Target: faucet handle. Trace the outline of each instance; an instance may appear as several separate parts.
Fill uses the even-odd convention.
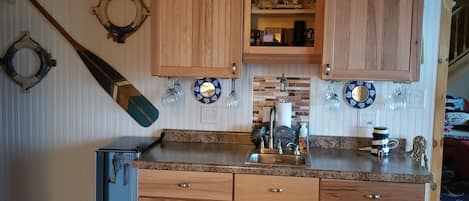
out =
[[[299,149],[299,145],[297,145],[295,146],[294,155],[299,156],[301,155],[301,153]]]
[[[287,147],[289,151],[294,151],[296,146],[297,146],[295,143],[291,142],[288,143],[284,146]]]
[[[261,139],[260,144],[260,148],[265,148],[265,146],[264,137],[259,138]]]
[[[282,155],[283,154],[283,150],[281,140],[279,139],[278,141],[277,148],[280,155]]]

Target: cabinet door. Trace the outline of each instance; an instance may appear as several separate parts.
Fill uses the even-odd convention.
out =
[[[374,182],[353,181],[335,180],[321,180],[320,187],[320,201],[367,201],[371,200],[392,201],[425,201],[425,184],[412,184],[396,183]]]
[[[318,201],[319,187],[319,179],[315,178],[290,177],[282,176],[274,176],[252,175],[235,174],[234,201],[300,201]]]
[[[381,80],[404,81],[418,81],[421,57],[421,45],[423,0],[328,0],[326,3],[324,45],[324,52],[322,74],[322,79],[349,80]]]
[[[164,198],[152,198],[143,197],[139,198],[139,201],[209,201],[207,200],[202,200],[186,199],[180,199]]]
[[[151,170],[139,169],[139,183],[138,190],[140,201],[144,200],[147,201],[164,201],[174,199],[175,201],[190,200],[216,200],[231,201],[233,192],[233,174],[229,173],[190,172],[180,171]]]
[[[140,196],[139,201],[189,201],[187,200],[179,199],[163,198],[153,198],[141,197]]]
[[[243,1],[239,0],[152,0],[152,74],[157,76],[172,77],[215,77],[222,78],[239,77],[239,70],[241,63],[242,25],[242,7]],[[233,63],[238,68],[233,75]]]

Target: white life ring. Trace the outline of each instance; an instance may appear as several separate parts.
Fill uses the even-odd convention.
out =
[[[96,16],[100,22],[109,33],[108,36],[112,38],[115,41],[119,43],[124,43],[126,38],[135,32],[143,24],[146,19],[150,14],[150,11],[144,3],[143,0],[130,0],[134,3],[136,10],[136,15],[132,22],[125,26],[120,26],[113,24],[109,18],[107,10],[111,0],[100,0],[99,4],[95,7],[92,8],[92,11]]]
[[[23,89],[28,90],[34,86],[42,80],[48,73],[51,68],[52,67],[56,66],[56,60],[51,59],[51,55],[29,36],[29,33],[25,33],[21,38],[12,44],[8,49],[5,56],[1,59],[0,63],[3,63],[4,68],[7,74],[12,80],[23,88]],[[15,55],[19,50],[24,48],[33,50],[34,53],[36,53],[39,59],[39,67],[37,71],[34,75],[28,76],[24,76],[20,74],[16,71],[14,66],[13,61]]]

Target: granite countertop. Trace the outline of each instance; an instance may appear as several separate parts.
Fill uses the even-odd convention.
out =
[[[402,151],[395,151],[387,158],[380,161],[368,152],[349,149],[342,149],[327,147],[314,147],[310,149],[309,159],[306,166],[279,166],[257,165],[244,165],[248,152],[254,149],[249,140],[249,135],[238,133],[219,133],[215,135],[207,132],[192,132],[176,130],[166,130],[165,135],[166,140],[144,153],[141,158],[134,162],[134,166],[141,169],[148,169],[192,171],[267,175],[309,177],[328,179],[336,179],[393,182],[410,183],[427,183],[432,181],[431,173],[417,164],[408,154]],[[330,140],[324,144],[338,144]]]

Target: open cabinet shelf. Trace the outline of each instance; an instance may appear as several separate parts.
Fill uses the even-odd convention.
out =
[[[243,63],[293,64],[320,64],[322,59],[324,12],[324,0],[305,0],[300,2],[305,4],[301,4],[295,5],[302,8],[290,8],[280,9],[264,8],[257,3],[253,3],[253,0],[245,0],[244,21],[244,36]],[[309,1],[308,7],[304,6]]]

